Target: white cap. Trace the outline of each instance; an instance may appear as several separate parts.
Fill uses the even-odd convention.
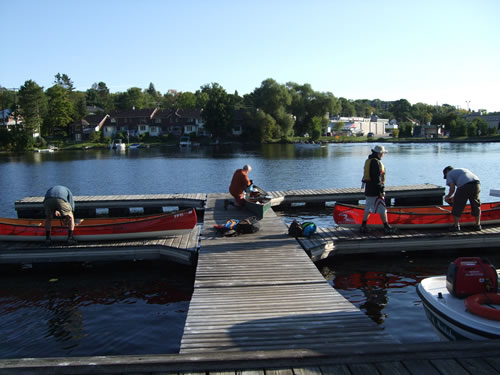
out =
[[[247,170],[249,173],[252,169],[252,167],[250,165],[246,164],[243,166],[243,170]]]

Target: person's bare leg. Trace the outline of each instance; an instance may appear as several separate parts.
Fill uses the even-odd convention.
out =
[[[68,239],[67,237],[68,242],[70,241],[74,241],[73,237],[73,233],[75,225],[73,214],[70,214],[65,217],[66,224],[68,228]]]

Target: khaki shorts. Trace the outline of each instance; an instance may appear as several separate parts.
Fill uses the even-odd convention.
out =
[[[55,211],[59,211],[62,216],[67,216],[72,215],[72,208],[70,204],[62,199],[56,198],[47,198],[44,202],[44,209],[46,218],[52,218],[55,212]]]
[[[476,183],[468,183],[457,189],[453,199],[452,214],[453,216],[460,217],[464,210],[468,200],[469,200],[471,207],[471,213],[474,218],[480,216],[481,212],[480,208],[481,204],[480,199],[480,183],[478,182]]]

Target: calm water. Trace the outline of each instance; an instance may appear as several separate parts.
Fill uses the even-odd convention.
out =
[[[133,262],[119,265],[54,265],[21,270],[2,267],[0,275],[0,358],[58,356],[164,353],[177,353],[190,299],[194,274],[192,269],[162,263]],[[347,144],[315,149],[297,149],[292,145],[271,145],[256,149],[234,147],[180,151],[175,148],[130,150],[122,153],[105,150],[97,150],[0,156],[0,216],[15,217],[14,202],[27,196],[40,196],[53,184],[66,185],[77,195],[225,192],[234,170],[249,162],[253,168],[251,179],[266,190],[310,189],[360,186],[363,164],[373,145],[367,144]],[[464,254],[416,255],[403,253],[393,256],[338,258],[317,265],[325,278],[347,298],[391,334],[404,342],[422,342],[439,340],[426,319],[414,287],[423,277],[444,273],[449,262],[459,255],[486,254],[498,268],[500,257],[493,252],[475,250]],[[388,185],[406,185],[429,183],[443,186],[442,169],[447,165],[469,168],[480,177],[482,184],[482,201],[492,201],[488,190],[500,187],[497,165],[500,153],[500,144],[418,144],[388,145],[389,153],[384,157]],[[302,209],[278,213],[287,224],[295,217],[314,220],[320,226],[334,226],[329,209],[310,211]]]

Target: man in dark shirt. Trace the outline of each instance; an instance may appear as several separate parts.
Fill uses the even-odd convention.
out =
[[[68,228],[67,244],[76,244],[76,242],[73,238],[73,232],[75,224],[73,210],[74,212],[74,202],[72,193],[66,186],[53,186],[46,192],[44,202],[44,209],[46,218],[45,223],[46,241],[49,245],[51,242],[51,222],[55,216],[62,216]]]

